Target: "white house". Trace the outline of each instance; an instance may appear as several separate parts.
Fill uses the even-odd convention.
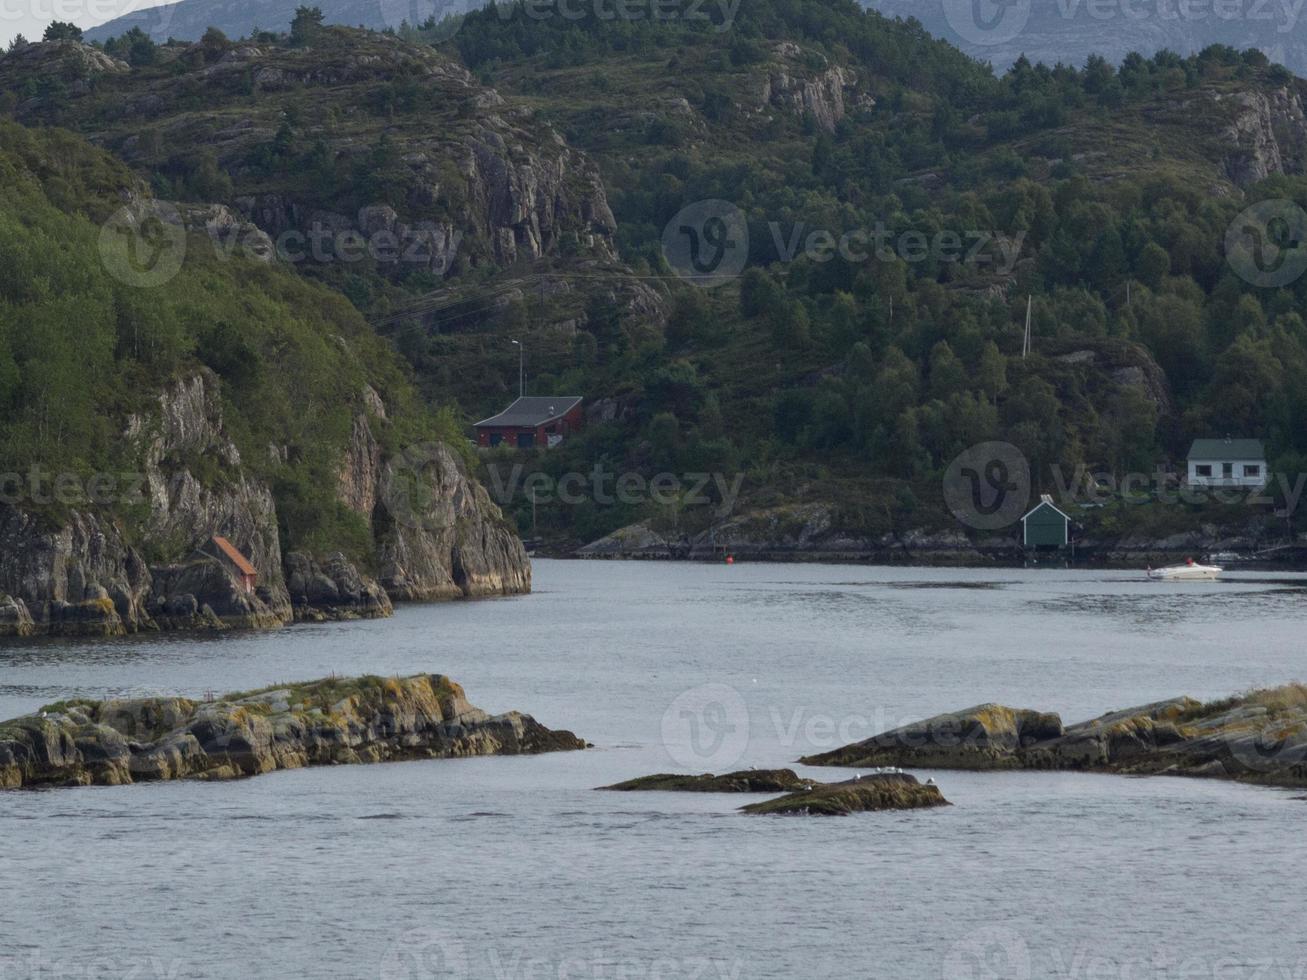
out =
[[[1234,439],[1227,437],[1223,439],[1195,439],[1188,454],[1188,483],[1193,486],[1261,488],[1268,481],[1264,444],[1258,439]]]

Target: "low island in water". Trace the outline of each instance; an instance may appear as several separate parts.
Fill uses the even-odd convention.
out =
[[[98,784],[115,785],[174,779],[233,780],[277,770],[313,766],[505,754],[526,754],[583,749],[588,744],[570,732],[551,730],[519,711],[492,716],[468,703],[462,687],[444,675],[423,674],[405,678],[329,678],[306,683],[282,685],[200,701],[179,697],[65,701],[0,724],[0,789]]]

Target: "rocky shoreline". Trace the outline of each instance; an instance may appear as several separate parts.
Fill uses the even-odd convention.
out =
[[[376,434],[388,424],[386,407],[377,392],[367,386],[360,392],[350,438],[339,463],[335,500],[368,528],[373,554],[367,569],[335,550],[318,555],[282,550],[278,508],[271,486],[254,476],[224,425],[219,378],[202,369],[169,385],[155,400],[153,411],[128,418],[124,434],[142,469],[124,479],[144,514],[130,530],[113,508],[76,507],[55,514],[0,502],[0,636],[112,636],[159,630],[267,629],[295,622],[371,618],[391,615],[395,601],[425,601],[527,593],[531,587],[531,564],[515,531],[459,458],[443,443],[431,441],[388,456]],[[210,545],[217,536],[228,542],[248,564],[254,584],[246,584]],[[199,463],[222,470],[222,478],[198,479]],[[287,447],[270,446],[269,452],[280,458]]]
[[[0,789],[87,785],[117,785],[176,779],[225,780],[302,767],[474,756],[531,754],[584,749],[588,744],[570,732],[549,729],[519,711],[492,716],[468,703],[462,687],[443,675],[425,674],[404,678],[334,678],[226,695],[213,701],[169,698],[70,700],[0,724]]]
[[[1015,532],[968,535],[960,525],[944,528],[930,526],[906,527],[876,535],[841,530],[829,505],[801,504],[741,513],[697,533],[667,532],[646,521],[623,527],[593,542],[538,549],[556,558],[716,561],[728,554],[740,561],[854,563],[971,567],[1023,566],[1029,559]],[[1040,554],[1040,563],[1060,564],[1068,560],[1100,567],[1138,568],[1223,552],[1252,556],[1274,544],[1274,561],[1257,562],[1255,567],[1300,567],[1307,563],[1307,540],[1285,542],[1279,529],[1251,525],[1240,529],[1224,529],[1209,525],[1164,536],[1129,534],[1114,537],[1086,535],[1078,539],[1074,552]]]
[[[1307,787],[1307,685],[1293,684],[1206,703],[1183,697],[1113,712],[1086,722],[1065,726],[1058,714],[989,704],[940,715],[825,753],[802,758],[800,763],[816,766],[861,767],[889,765],[931,769],[990,770],[1074,770],[1130,775],[1167,775],[1223,779],[1290,788]]]

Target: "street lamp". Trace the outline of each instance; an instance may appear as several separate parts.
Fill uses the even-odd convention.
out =
[[[524,346],[520,341],[513,339],[511,343],[519,347],[519,398],[524,397]]]

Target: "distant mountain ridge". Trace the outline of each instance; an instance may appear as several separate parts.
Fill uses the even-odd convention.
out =
[[[1216,43],[1240,49],[1256,48],[1302,77],[1307,77],[1307,25],[1299,23],[1304,9],[1295,3],[1239,0],[1239,10],[1199,7],[1183,15],[1170,0],[1021,0],[1001,5],[989,0],[860,0],[863,6],[893,17],[918,19],[929,32],[1003,72],[1023,54],[1034,63],[1083,65],[1092,54],[1118,65],[1131,51],[1150,56],[1163,48],[1187,56]],[[138,27],[155,40],[198,40],[210,25],[233,38],[249,36],[255,29],[285,31],[303,0],[183,0],[123,15],[84,32],[87,41],[101,41]],[[319,0],[326,23],[380,30],[438,20],[484,6],[480,0]]]
[[[305,5],[304,0],[182,0],[176,2],[134,11],[85,31],[86,41],[102,41],[138,27],[157,42],[171,39],[197,41],[211,25],[232,38],[247,37],[256,30],[286,31],[297,7]],[[438,20],[482,5],[474,0],[325,0],[313,4],[323,9],[325,23],[381,30],[389,28],[397,30],[404,24],[417,25],[432,17]]]
[[[864,6],[892,17],[917,18],[929,32],[1003,72],[1023,54],[1034,63],[1083,65],[1092,54],[1118,65],[1132,51],[1151,57],[1156,51],[1169,50],[1187,56],[1217,43],[1240,49],[1258,48],[1272,60],[1307,78],[1307,24],[1301,23],[1302,7],[1289,3],[1238,0],[1237,10],[1217,4],[1196,4],[1183,14],[1180,4],[1164,0],[1021,0],[1002,5],[989,0],[860,0]]]

